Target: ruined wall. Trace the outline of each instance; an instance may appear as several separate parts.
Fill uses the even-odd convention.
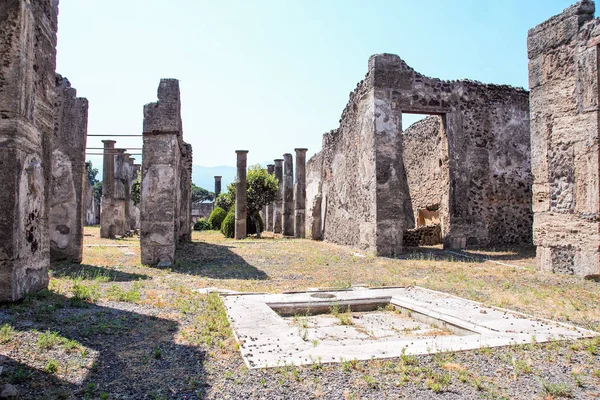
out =
[[[55,67],[58,0],[40,0],[33,2],[22,0],[9,0],[0,3],[0,52],[2,59],[0,67],[0,179],[2,186],[0,193],[0,301],[13,301],[21,298],[27,293],[47,287],[50,250],[47,212],[51,177],[51,158],[55,86]]]
[[[158,102],[148,104],[144,106],[143,144],[142,184],[140,209],[141,227],[140,238],[142,263],[152,265],[168,266],[174,262],[176,244],[191,231],[191,205],[183,204],[188,197],[191,204],[191,170],[189,166],[191,158],[191,146],[183,142],[179,82],[175,79],[161,79],[158,91]],[[187,218],[190,222],[187,229],[181,226],[183,220],[184,225]],[[190,195],[184,193],[184,186],[190,189]],[[187,170],[190,176],[182,176]]]
[[[471,81],[443,81],[426,77],[416,72],[396,55],[381,54],[370,57],[368,74],[351,95],[337,130],[325,135],[322,153],[323,161],[321,176],[322,209],[325,208],[322,232],[324,239],[375,251],[384,255],[397,254],[402,249],[402,236],[407,224],[404,216],[411,207],[406,173],[404,169],[401,116],[402,112],[440,115],[443,123],[441,134],[441,168],[448,171],[448,195],[443,197],[441,206],[449,211],[446,220],[442,220],[445,242],[448,247],[513,243],[527,243],[531,241],[531,178],[529,153],[528,94],[525,90],[505,86],[487,85]]]
[[[81,262],[83,249],[84,204],[84,183],[88,182],[85,164],[85,150],[87,138],[88,102],[86,98],[78,98],[75,90],[67,79],[57,74],[56,79],[56,95],[52,160],[52,178],[49,213],[50,252],[52,261],[66,260],[74,262]]]
[[[100,205],[94,195],[93,188],[86,176],[84,184],[84,222],[86,226],[95,225],[99,224],[100,218]]]
[[[594,20],[594,2],[582,1],[529,31],[528,40],[529,74],[531,117],[531,144],[533,177],[534,242],[537,246],[537,262],[539,270],[591,276],[600,275],[599,254],[599,190],[598,105],[598,45],[600,41],[600,20]]]
[[[448,210],[441,207],[448,195],[449,186],[447,164],[442,163],[443,151],[442,133],[443,129],[441,116],[430,116],[406,128],[403,133],[403,158],[405,167],[410,198],[410,206],[406,211],[407,228],[414,228],[417,224],[420,210],[440,210],[443,219],[447,220]]]
[[[305,228],[307,237],[317,240],[322,240],[322,223],[323,217],[321,205],[322,203],[321,183],[322,165],[322,153],[317,153],[308,160],[306,166],[306,213]]]

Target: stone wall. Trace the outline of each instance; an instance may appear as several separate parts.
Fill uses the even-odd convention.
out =
[[[443,220],[448,220],[448,209],[440,206],[448,204],[443,200],[448,198],[448,191],[449,187],[447,163],[443,163],[444,152],[442,138],[443,127],[441,116],[429,116],[407,128],[403,133],[403,158],[405,167],[410,198],[409,206],[406,211],[407,228],[413,228],[418,225],[419,212],[423,210],[439,210]]]
[[[487,85],[471,81],[443,81],[426,77],[416,72],[396,55],[381,54],[370,57],[368,74],[351,95],[337,129],[325,135],[321,154],[309,161],[309,179],[314,179],[317,161],[322,163],[318,190],[310,193],[321,193],[322,235],[325,240],[373,251],[383,255],[392,255],[401,252],[403,232],[408,226],[405,216],[411,208],[406,173],[404,169],[401,116],[403,112],[440,115],[442,122],[440,153],[437,159],[448,172],[448,195],[442,197],[441,206],[449,212],[442,220],[445,245],[449,247],[514,243],[529,243],[531,239],[531,180],[529,148],[529,112],[527,91],[506,86]],[[316,196],[307,199],[313,214],[313,226]]]
[[[0,67],[0,179],[2,186],[0,193],[0,301],[13,301],[22,298],[28,293],[47,287],[50,258],[48,219],[49,196],[51,177],[51,160],[55,89],[55,68],[58,1],[54,0],[8,0],[0,3],[0,52],[2,59]]]
[[[178,242],[191,236],[191,146],[183,142],[179,82],[174,79],[162,79],[158,89],[158,102],[148,104],[144,106],[142,179],[141,202],[141,234],[140,238],[142,264],[167,266],[173,263]]]
[[[94,195],[93,188],[86,176],[84,184],[84,222],[86,226],[97,225],[100,221],[100,205],[95,196]]]
[[[214,204],[213,202],[207,203],[194,202],[193,204],[192,202],[192,213],[191,215],[194,221],[194,222],[201,218],[208,218],[212,212],[213,208],[214,208]]]
[[[56,95],[52,160],[52,178],[49,213],[50,252],[52,261],[66,260],[74,262],[81,262],[83,249],[84,204],[84,183],[88,183],[85,161],[85,152],[87,136],[88,102],[86,98],[78,98],[75,90],[67,79],[57,74],[56,79]]]
[[[599,250],[599,160],[600,152],[598,146],[599,117],[598,100],[598,46],[600,42],[600,21],[594,18],[594,2],[582,1],[529,31],[528,40],[529,74],[531,117],[531,144],[533,177],[534,242],[537,247],[537,258],[538,268],[545,271],[560,272],[585,276],[596,276],[600,275]]]

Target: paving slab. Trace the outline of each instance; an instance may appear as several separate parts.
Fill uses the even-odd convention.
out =
[[[572,340],[597,336],[598,333],[571,325],[537,318],[513,311],[484,305],[480,303],[419,287],[405,287],[339,291],[318,291],[284,294],[238,294],[224,295],[223,299],[235,337],[239,344],[244,361],[249,368],[260,368],[318,363],[340,362],[344,360],[398,357],[403,354],[428,354],[440,352],[467,350],[555,340]]]

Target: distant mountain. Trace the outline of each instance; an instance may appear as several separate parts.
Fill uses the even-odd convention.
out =
[[[227,184],[234,182],[236,177],[236,167],[230,166],[204,167],[205,166],[194,165],[192,172],[192,180],[195,185],[206,189],[212,192],[214,191],[214,176],[222,176],[222,191],[226,191]],[[271,162],[262,162],[261,164],[264,168]]]
[[[228,166],[207,167],[195,165],[194,164],[192,172],[192,180],[195,185],[206,189],[212,192],[214,191],[214,176],[222,176],[222,191],[225,191],[228,184],[235,181],[236,173],[236,167]]]

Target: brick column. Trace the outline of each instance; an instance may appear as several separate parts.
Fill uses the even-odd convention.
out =
[[[306,156],[307,148],[295,148],[296,158],[296,173],[295,194],[294,198],[295,202],[295,223],[294,236],[297,238],[305,238],[305,220],[306,198]]]
[[[283,203],[283,192],[284,188],[283,181],[283,159],[274,160],[275,164],[274,171],[275,177],[278,181],[278,189],[274,203],[273,220],[273,233],[282,233],[282,225]]]
[[[284,197],[283,202],[283,236],[294,236],[294,197],[293,186],[294,182],[293,173],[293,162],[292,155],[287,152],[284,156],[284,176],[283,183],[284,181],[283,194]]]
[[[236,196],[235,213],[235,239],[237,240],[244,239],[247,235],[247,228],[246,224],[247,218],[247,185],[246,178],[247,156],[248,150],[236,150],[237,158]]]

